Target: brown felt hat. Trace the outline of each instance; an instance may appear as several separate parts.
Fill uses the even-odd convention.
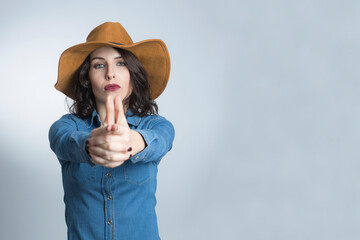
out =
[[[124,49],[133,53],[141,63],[148,75],[150,86],[150,93],[153,100],[157,98],[164,90],[168,81],[170,73],[170,58],[168,50],[164,42],[158,39],[150,39],[134,43],[128,33],[120,23],[109,22],[105,22],[91,31],[87,38],[86,42],[71,47],[65,50],[62,54],[59,61],[58,78],[55,88],[74,100],[74,85],[78,74],[79,68],[89,54],[99,47],[108,46]]]

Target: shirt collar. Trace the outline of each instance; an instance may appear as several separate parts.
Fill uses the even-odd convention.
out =
[[[134,115],[132,110],[130,108],[127,113],[125,115],[128,123],[134,126],[138,126],[141,120],[141,117]]]
[[[88,122],[88,128],[94,126],[95,128],[101,126],[101,122],[100,117],[97,112],[96,109],[94,109],[91,117]],[[141,120],[141,117],[134,115],[131,109],[129,109],[127,113],[125,115],[128,123],[134,126],[138,126]]]
[[[101,121],[99,116],[95,108],[93,109],[95,110],[93,110],[91,118],[89,119],[89,123],[88,128],[93,127],[91,126],[97,127],[101,126]]]

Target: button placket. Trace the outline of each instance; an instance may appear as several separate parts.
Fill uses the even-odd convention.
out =
[[[105,172],[102,174],[104,174],[103,183],[102,185],[103,189],[102,191],[105,203],[106,225],[106,239],[111,239],[113,238],[113,234],[115,223],[114,214],[113,216],[114,211],[113,207],[113,195],[112,190],[114,187],[115,175],[114,169],[112,169],[104,168]]]

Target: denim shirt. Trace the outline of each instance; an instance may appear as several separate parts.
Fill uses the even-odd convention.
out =
[[[101,126],[100,118],[95,109],[91,118],[82,119],[70,114],[66,114],[54,123],[50,128],[49,134],[50,146],[56,155],[61,165],[64,194],[66,224],[68,228],[68,240],[76,239],[97,240],[102,239],[147,240],[160,239],[158,231],[157,220],[155,209],[156,201],[155,195],[157,182],[157,166],[165,154],[171,149],[174,136],[174,129],[172,124],[163,117],[156,115],[149,115],[142,117],[126,115],[129,127],[142,135],[146,143],[146,148],[132,157],[116,168],[108,168],[93,164],[85,149],[86,141],[90,136],[93,129]]]

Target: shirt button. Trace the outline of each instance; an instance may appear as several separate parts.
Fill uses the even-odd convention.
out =
[[[112,224],[112,220],[111,219],[107,221],[108,226],[109,225]]]
[[[106,175],[107,177],[111,177],[111,173],[107,173]]]
[[[112,200],[112,196],[110,195],[108,195],[107,198],[108,200]]]

